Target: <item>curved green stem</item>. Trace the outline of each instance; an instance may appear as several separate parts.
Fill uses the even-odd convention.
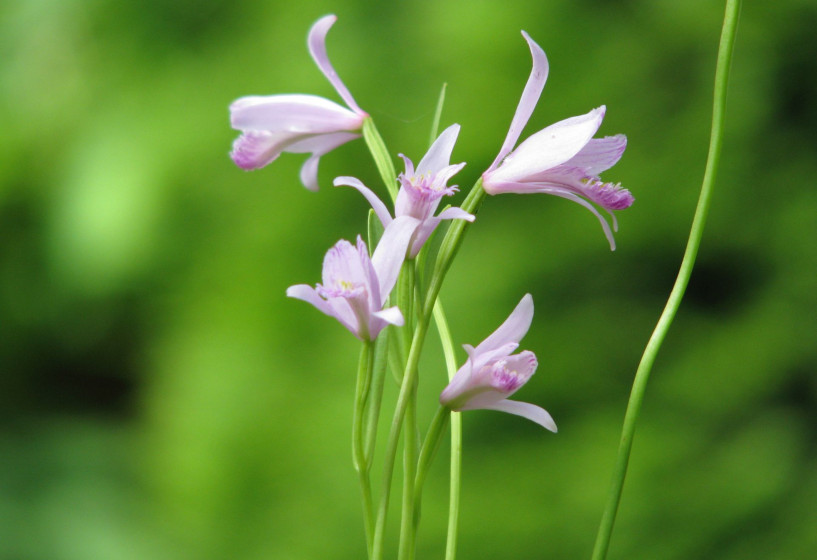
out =
[[[677,278],[663,312],[647,345],[636,373],[623,425],[620,443],[607,502],[602,518],[592,556],[592,560],[602,560],[606,557],[627,470],[636,424],[640,411],[648,379],[657,354],[679,307],[693,268],[709,209],[722,146],[728,78],[740,7],[740,0],[727,0],[716,69],[714,92],[713,115],[708,158],[701,191],[684,256]]]
[[[423,485],[432,461],[438,449],[442,439],[441,437],[448,423],[450,412],[447,408],[440,406],[435,415],[430,426],[422,446],[418,461],[416,476],[414,484],[414,497],[415,509],[413,522],[416,528],[419,521],[420,506],[421,502]]]

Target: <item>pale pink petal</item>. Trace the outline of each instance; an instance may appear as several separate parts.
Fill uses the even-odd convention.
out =
[[[231,125],[236,130],[263,130],[313,134],[357,130],[362,127],[363,117],[336,103],[318,96],[302,94],[290,94],[286,95],[256,96],[242,97],[230,105]]]
[[[379,281],[381,305],[385,302],[395,284],[406,255],[407,248],[412,236],[421,222],[417,219],[407,216],[401,216],[392,221],[385,231],[375,250],[371,260]]]
[[[475,352],[477,355],[492,351],[509,343],[518,343],[528,331],[532,321],[534,310],[532,295],[526,294],[505,322],[480,344],[476,347]]]
[[[398,307],[395,306],[378,311],[373,313],[374,316],[390,324],[398,326],[403,326],[404,322],[404,319],[402,314]]]
[[[475,222],[475,216],[465,211],[458,207],[451,207],[444,210],[437,215],[437,219],[441,220],[446,219],[462,219],[471,222]]]
[[[491,182],[511,182],[524,180],[535,174],[563,164],[580,152],[588,143],[600,126],[604,116],[605,107],[603,106],[584,115],[569,118],[549,126],[529,137],[510,154],[499,168],[486,174],[484,181],[485,190],[492,194]]]
[[[321,71],[336,90],[340,96],[352,110],[360,115],[367,115],[356,103],[351,94],[337,74],[329,60],[326,50],[326,36],[329,30],[338,18],[334,15],[326,15],[315,23],[310,30],[307,43],[311,55]]]
[[[386,206],[372,190],[367,187],[357,178],[346,176],[335,177],[333,182],[334,186],[349,186],[354,188],[362,194],[370,204],[384,227],[385,228],[391,223],[392,219]]]
[[[504,142],[495,160],[488,169],[488,172],[496,168],[513,148],[530,117],[537,103],[545,84],[549,69],[547,58],[543,50],[530,37],[526,32],[522,30],[522,35],[528,43],[533,61],[531,73],[524,89]]]
[[[549,413],[541,407],[528,403],[509,400],[503,400],[491,405],[482,407],[482,408],[496,410],[524,417],[534,422],[555,433],[557,432],[557,428],[553,419]]]
[[[602,172],[610,168],[618,162],[624,153],[627,143],[626,135],[620,134],[614,136],[597,139],[592,139],[574,156],[564,164],[566,166],[580,168],[584,170],[589,175],[598,175]]]
[[[286,296],[304,301],[311,304],[323,313],[336,319],[345,327],[354,334],[359,337],[359,327],[356,318],[347,304],[344,313],[343,309],[333,305],[328,301],[319,296],[314,288],[305,284],[290,286],[286,292]]]
[[[442,132],[429,149],[417,166],[416,175],[436,174],[445,167],[449,165],[452,152],[460,130],[460,125],[455,124],[450,126]],[[449,179],[456,171],[448,176]]]
[[[294,143],[287,147],[286,152],[299,153],[312,152],[312,154],[303,164],[300,171],[300,178],[303,185],[310,190],[314,191],[318,191],[318,166],[320,157],[343,144],[360,137],[360,135],[346,132],[339,132],[337,133],[325,134],[305,139]]]
[[[243,132],[234,142],[230,156],[237,166],[245,170],[251,170],[258,169],[267,165],[276,159],[293,139],[292,135],[285,133],[274,134],[269,132],[259,131]]]

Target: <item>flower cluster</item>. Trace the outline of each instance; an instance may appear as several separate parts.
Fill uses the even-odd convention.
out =
[[[335,177],[333,185],[353,187],[367,199],[384,230],[372,253],[359,235],[355,245],[342,239],[333,246],[324,258],[322,282],[314,287],[302,284],[289,287],[287,295],[307,302],[338,321],[364,343],[374,341],[387,325],[402,326],[405,322],[404,310],[388,303],[404,262],[415,260],[443,220],[475,221],[475,215],[463,208],[449,207],[436,214],[443,197],[454,195],[459,187],[447,183],[466,165],[449,163],[461,127],[455,123],[443,131],[415,167],[411,159],[400,153],[406,169],[393,180],[399,184],[392,212],[378,195],[354,176]],[[506,193],[545,193],[572,200],[590,210],[599,220],[612,249],[616,248],[612,232],[618,228],[613,212],[630,206],[634,199],[628,190],[600,179],[599,174],[613,166],[625,151],[626,139],[623,135],[595,138],[606,111],[604,106],[548,126],[515,146],[538,101],[550,69],[544,51],[523,31],[533,59],[532,70],[500,151],[474,188],[491,195]],[[300,180],[310,191],[318,188],[318,163],[320,156],[360,136],[368,114],[361,109],[335,71],[326,54],[325,37],[336,19],[332,14],[317,21],[308,34],[308,48],[317,65],[347,106],[313,95],[298,94],[242,97],[230,105],[231,123],[241,134],[234,143],[231,157],[241,169],[256,169],[271,163],[283,152],[312,153],[301,169]],[[533,321],[533,299],[527,294],[506,321],[477,347],[465,345],[468,358],[440,395],[441,404],[451,410],[492,409],[523,416],[555,432],[556,426],[549,414],[538,406],[506,399],[528,381],[537,368],[537,357],[530,351],[512,354]],[[609,213],[612,226],[598,209]]]

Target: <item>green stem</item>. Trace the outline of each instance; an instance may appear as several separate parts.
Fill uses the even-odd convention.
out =
[[[447,408],[440,406],[437,411],[433,419],[423,444],[419,457],[414,487],[415,516],[413,520],[416,533],[416,528],[419,522],[421,499],[423,486],[430,466],[442,440],[441,437],[448,423],[450,412]]]
[[[401,525],[398,553],[398,560],[411,560],[414,555],[414,526],[412,521],[414,516],[414,483],[418,452],[417,419],[417,382],[415,378],[409,393],[409,398],[406,408],[403,441],[404,445],[403,470],[403,487]],[[401,308],[405,314],[405,324],[401,331],[406,340],[405,347],[409,347],[411,334],[415,320],[414,303],[415,283],[415,264],[413,260],[404,262],[401,286],[404,290],[400,295]]]
[[[370,465],[367,457],[364,421],[373,372],[375,342],[366,341],[363,346],[360,357],[356,388],[355,407],[353,417],[353,463],[358,474],[362,497],[364,516],[364,525],[369,556],[371,558],[374,521],[374,512],[369,475]]]
[[[387,328],[382,331],[375,341],[375,349],[372,379],[370,393],[370,402],[368,406],[365,423],[365,458],[370,470],[375,445],[383,392],[385,375],[388,359],[390,342],[390,338],[393,334],[392,329]]]
[[[458,524],[461,488],[462,448],[462,425],[460,412],[450,412],[451,430],[449,516],[447,532],[446,555],[445,560],[454,560],[456,556]],[[449,381],[452,380],[457,370],[457,365],[453,342],[441,301],[438,299],[434,308],[434,317],[443,349]]]
[[[592,557],[593,560],[602,560],[606,557],[627,470],[636,424],[640,411],[648,379],[657,354],[679,307],[696,259],[709,209],[722,146],[728,77],[740,9],[741,0],[727,0],[715,75],[713,113],[709,151],[702,187],[685,252],[677,278],[663,312],[647,345],[636,373],[623,424],[621,438],[607,502],[601,521]]]
[[[417,379],[419,361],[429,324],[431,313],[446,273],[462,241],[466,226],[470,223],[463,220],[455,220],[446,235],[441,246],[422,310],[418,317],[417,324],[413,337],[385,451],[383,473],[383,492],[378,510],[374,535],[373,560],[381,560],[383,556],[383,545],[393,472],[398,443],[408,403]],[[474,214],[485,194],[480,179],[471,190],[462,206],[464,210]]]
[[[388,150],[371,117],[366,117],[364,121],[362,129],[364,139],[375,162],[377,168],[393,202],[396,201],[397,191],[397,186],[396,182],[397,176],[394,165]]]

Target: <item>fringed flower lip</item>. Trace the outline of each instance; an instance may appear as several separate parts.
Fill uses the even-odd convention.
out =
[[[455,123],[442,132],[423,157],[415,170],[413,162],[403,154],[399,154],[405,162],[405,171],[397,177],[401,185],[396,198],[395,216],[410,216],[420,221],[409,248],[409,258],[414,258],[443,219],[463,219],[473,223],[475,216],[457,207],[448,208],[435,216],[434,214],[443,196],[453,195],[458,190],[457,186],[448,186],[447,181],[464,167],[465,163],[450,165],[450,158],[461,127]],[[360,192],[370,204],[384,227],[388,226],[393,219],[386,206],[378,196],[358,179],[353,177],[337,177],[334,181],[334,186],[351,186]]]
[[[515,193],[519,194],[538,193],[552,194],[576,202],[591,211],[599,220],[612,250],[616,249],[613,232],[617,230],[617,221],[612,211],[628,208],[634,201],[632,194],[618,184],[601,181],[599,174],[617,163],[626,148],[627,138],[622,134],[601,138],[593,138],[601,125],[606,111],[605,105],[595,109],[586,114],[562,120],[532,135],[514,148],[538,101],[548,76],[549,67],[545,52],[523,30],[522,34],[529,46],[533,61],[532,69],[505,140],[495,160],[483,174],[483,187],[488,194]],[[596,206],[600,207],[609,214],[613,225],[600,213]]]
[[[511,354],[518,348],[520,340],[525,336],[531,324],[534,310],[532,296],[527,293],[503,324],[475,348],[469,345],[463,345],[469,357],[466,362],[457,372],[440,396],[440,403],[450,409],[457,411],[480,409],[497,410],[524,417],[554,432],[558,430],[549,412],[536,405],[507,399],[527,382],[536,371],[538,363],[534,353],[526,350],[516,354]]]
[[[288,94],[264,96],[247,96],[238,99],[230,105],[231,126],[243,133],[234,141],[231,156],[236,165],[246,170],[254,170],[265,166],[277,159],[283,152],[312,154],[301,167],[300,178],[305,187],[311,190],[318,190],[317,172],[319,160],[322,155],[360,136],[359,132],[367,115],[357,104],[349,91],[337,74],[328,58],[325,42],[327,33],[337,19],[335,15],[327,15],[316,22],[310,30],[307,43],[312,58],[345,103],[346,107],[319,96],[304,94]]]

